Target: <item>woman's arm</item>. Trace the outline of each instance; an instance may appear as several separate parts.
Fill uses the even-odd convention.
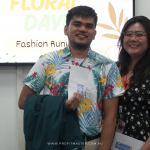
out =
[[[143,146],[140,150],[150,150],[150,137],[149,137]]]

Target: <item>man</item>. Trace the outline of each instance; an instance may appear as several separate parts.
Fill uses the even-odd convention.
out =
[[[72,65],[78,66],[89,69],[88,79],[86,87],[86,91],[84,95],[75,92],[73,96],[70,100],[66,100],[65,106],[67,111],[78,109],[78,114],[81,132],[85,135],[85,138],[88,142],[85,147],[86,150],[110,150],[111,145],[114,134],[116,122],[117,108],[118,100],[117,96],[119,96],[124,90],[122,84],[121,78],[117,67],[114,62],[107,58],[91,50],[90,45],[96,34],[97,15],[93,9],[87,6],[77,6],[68,11],[66,23],[64,30],[65,35],[68,36],[69,45],[65,49],[49,53],[40,57],[40,58],[30,71],[28,75],[24,80],[25,85],[24,86],[19,99],[19,106],[22,110],[24,107],[24,102],[27,96],[38,93],[44,88],[44,94],[48,94],[54,96],[63,95],[61,96],[68,95],[68,86],[70,71]],[[103,129],[102,127],[102,107],[104,112],[104,118]],[[98,145],[97,143],[96,148],[92,142],[97,139]],[[91,144],[88,144],[90,140]]]

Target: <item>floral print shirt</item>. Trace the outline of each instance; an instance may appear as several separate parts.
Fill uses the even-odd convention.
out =
[[[70,70],[72,65],[74,65],[86,68],[90,70],[87,83],[86,91],[82,98],[81,102],[78,107],[78,114],[80,126],[81,131],[90,136],[94,136],[100,133],[102,129],[102,104],[103,100],[105,100],[121,95],[124,91],[121,77],[118,69],[115,63],[111,60],[97,53],[90,48],[86,56],[83,61],[79,61],[72,56],[69,46],[68,46],[62,50],[51,52],[40,57],[31,70],[23,82],[32,89],[38,93],[40,93],[43,89],[43,94],[48,94],[54,96],[63,96],[68,95],[68,85]]]

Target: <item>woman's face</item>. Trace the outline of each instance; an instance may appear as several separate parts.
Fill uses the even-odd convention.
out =
[[[123,46],[127,53],[133,58],[135,57],[136,58],[141,58],[146,52],[148,48],[148,39],[147,34],[145,34],[142,36],[140,36],[140,33],[146,33],[146,31],[144,27],[141,23],[137,22],[137,23],[132,24],[127,28],[126,33],[127,33],[125,36],[124,34],[123,45]],[[132,36],[130,33],[132,33],[127,31],[131,31],[133,32]],[[137,32],[140,31],[142,32]],[[129,33],[129,36],[128,34]]]

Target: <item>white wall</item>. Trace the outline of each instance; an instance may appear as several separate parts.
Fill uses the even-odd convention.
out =
[[[17,150],[17,142],[16,138],[17,138],[16,130],[17,122],[16,123],[17,118],[17,114],[16,107],[17,109],[16,92],[16,81],[17,83],[16,74],[16,67],[2,67],[1,65],[0,70],[0,120],[1,118],[0,125],[0,149],[8,150],[12,149],[15,150],[15,149]]]
[[[148,17],[150,20],[150,0],[135,0],[135,15],[137,16],[142,15]]]
[[[17,106],[18,100],[18,96],[17,92],[19,93],[20,88],[17,89],[17,85],[22,86],[20,82],[22,81],[22,80],[27,74],[31,67],[32,66],[28,66],[18,67],[18,69],[14,66],[0,66],[0,120],[1,118],[0,127],[0,150],[24,150],[24,143],[20,136],[23,136],[23,131],[21,119],[22,114],[23,111],[18,110],[18,104]],[[149,8],[150,4],[150,0],[135,0],[135,15],[142,15],[147,16],[150,20],[150,10]],[[18,113],[19,111],[19,115],[18,117]]]
[[[22,119],[23,111],[19,110],[18,107],[18,96],[17,91],[21,90],[22,87],[18,89],[17,88],[17,84],[20,86],[18,87],[22,86],[22,80],[27,74],[31,67],[30,66],[18,67],[18,71],[17,72],[17,67],[13,66],[0,66],[0,121],[0,150],[24,150],[24,142],[22,138],[23,136],[23,126]],[[20,71],[22,70],[21,75],[22,75],[20,78],[19,76]],[[18,79],[17,80],[17,76],[19,77]]]

